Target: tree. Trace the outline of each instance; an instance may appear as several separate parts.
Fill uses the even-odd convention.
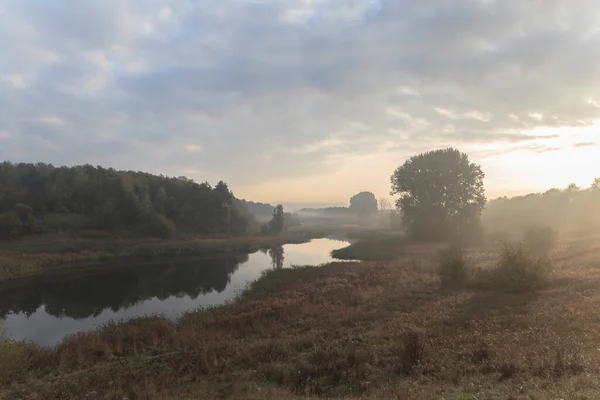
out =
[[[272,261],[272,265],[274,269],[279,269],[283,268],[284,260],[285,259],[284,254],[284,250],[283,246],[277,246],[269,249],[268,252],[269,256],[270,256]]]
[[[378,209],[377,201],[374,194],[370,192],[360,192],[352,197],[350,200],[349,210],[354,213],[360,216],[367,216],[376,213]]]
[[[132,171],[122,171],[88,165],[57,168],[49,164],[34,164],[2,162],[0,166],[0,213],[14,214],[19,220],[19,229],[4,229],[15,236],[37,233],[43,228],[47,231],[59,229],[76,231],[84,227],[79,221],[87,221],[84,229],[97,229],[115,231],[131,234],[169,236],[174,227],[176,232],[209,234],[218,232],[245,233],[251,222],[251,215],[245,215],[232,207],[235,198],[225,183],[220,181],[213,189],[209,183],[198,183],[184,177],[177,178]],[[10,226],[12,217],[6,217],[5,225]],[[67,213],[69,218],[58,217]],[[62,222],[56,225],[57,217]]]
[[[600,177],[596,177],[598,178],[595,178],[592,184],[591,188],[594,190],[600,190]]]
[[[391,178],[392,188],[392,195],[398,194],[402,196],[396,202],[397,208],[401,212],[404,224],[413,236],[423,239],[445,239],[468,236],[480,227],[479,219],[486,203],[483,182],[484,174],[479,165],[470,162],[467,155],[453,148],[447,148],[420,154],[412,157],[395,170]]]
[[[384,213],[392,210],[392,206],[390,201],[387,199],[382,197],[378,200],[379,210],[380,212],[384,212]]]
[[[273,212],[271,221],[269,222],[269,226],[272,232],[278,234],[283,231],[285,224],[285,214],[282,205],[277,205]]]

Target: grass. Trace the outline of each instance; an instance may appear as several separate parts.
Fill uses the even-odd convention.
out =
[[[397,233],[379,233],[368,237],[359,236],[358,240],[344,248],[332,251],[332,257],[341,260],[381,261],[391,261],[403,256],[419,253],[423,251],[424,245],[410,242],[410,240],[406,235]],[[430,249],[429,245],[424,247]]]
[[[23,375],[29,369],[29,361],[27,352],[30,346],[12,342],[5,338],[2,330],[2,326],[0,322],[0,385],[6,385]]]
[[[187,257],[209,255],[221,252],[252,252],[262,248],[282,245],[289,243],[302,243],[319,236],[319,232],[298,231],[285,233],[279,236],[260,236],[176,239],[170,240],[148,239],[90,239],[55,236],[47,236],[29,237],[15,242],[0,242],[0,281],[37,274],[50,269],[80,268],[92,265],[117,266],[123,262],[150,260],[156,261],[157,258]]]
[[[545,284],[534,292],[507,292],[469,286],[451,291],[440,289],[438,248],[412,248],[393,260],[358,263],[335,263],[323,268],[304,267],[271,271],[249,287],[238,300],[224,306],[191,312],[176,322],[156,317],[110,325],[99,331],[74,335],[52,350],[25,344],[9,343],[9,348],[26,349],[27,367],[0,385],[0,399],[185,399],[208,398],[249,399],[438,399],[600,399],[600,356],[596,338],[600,327],[600,246],[587,247],[562,246],[551,255],[555,267]],[[498,266],[498,253],[474,248],[466,253],[471,263],[487,271]]]

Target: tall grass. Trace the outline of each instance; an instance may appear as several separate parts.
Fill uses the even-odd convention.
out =
[[[0,384],[7,384],[24,374],[29,369],[29,361],[26,346],[21,344],[12,342],[5,336],[2,325],[0,320]]]

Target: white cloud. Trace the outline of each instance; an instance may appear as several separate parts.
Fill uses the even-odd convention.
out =
[[[356,157],[370,157],[385,148],[399,162],[411,153],[451,144],[463,149],[489,145],[510,151],[504,144],[529,143],[533,128],[590,125],[600,118],[596,96],[600,89],[600,5],[594,0],[529,2],[519,0],[446,2],[441,0],[402,1],[330,0],[221,0],[217,1],[165,0],[79,1],[71,3],[4,0],[0,8],[0,36],[12,39],[0,41],[0,131],[12,133],[3,139],[0,158],[61,163],[102,163],[118,167],[179,175],[183,171],[203,171],[198,181],[212,177],[248,187],[259,182],[344,170]],[[39,116],[58,118],[65,123],[39,120]],[[557,135],[568,136],[573,132],[560,131]]]

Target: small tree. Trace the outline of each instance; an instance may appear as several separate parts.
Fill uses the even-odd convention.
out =
[[[282,232],[284,228],[285,224],[285,214],[282,205],[277,205],[273,212],[273,216],[269,224],[269,226],[272,232],[278,234]]]
[[[393,208],[391,202],[387,199],[382,197],[378,200],[379,210],[381,212],[385,213],[393,210],[391,209]]]
[[[392,188],[391,195],[398,194],[402,197],[396,203],[405,225],[413,236],[424,239],[447,239],[459,236],[475,236],[480,226],[479,219],[486,203],[483,185],[484,174],[479,165],[470,162],[467,155],[451,148],[428,152],[412,157],[396,170],[391,178]]]

